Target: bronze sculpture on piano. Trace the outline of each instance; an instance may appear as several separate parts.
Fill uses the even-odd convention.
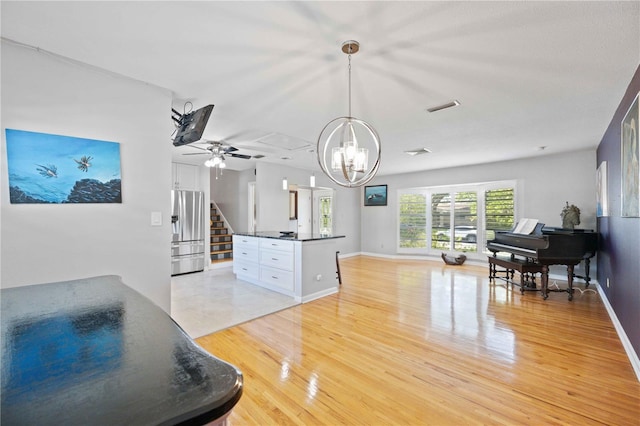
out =
[[[530,262],[540,264],[542,268],[541,277],[541,289],[543,298],[547,299],[549,291],[557,291],[548,289],[548,270],[550,265],[566,265],[568,286],[566,290],[569,294],[569,300],[573,299],[573,277],[585,279],[587,288],[590,282],[589,270],[590,266],[590,260],[597,252],[598,233],[590,230],[555,228],[545,228],[544,224],[538,223],[531,234],[524,234],[512,232],[497,231],[493,240],[487,242],[487,248],[496,257],[498,252],[510,253],[513,260],[518,255]],[[574,275],[574,266],[585,260],[585,276]]]
[[[569,229],[574,230],[575,226],[580,224],[580,209],[574,205],[570,205],[566,201],[566,205],[563,209],[561,213],[562,223],[562,229]]]

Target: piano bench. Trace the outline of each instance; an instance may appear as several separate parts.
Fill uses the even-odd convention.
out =
[[[489,268],[489,277],[491,280],[500,279],[511,285],[519,285],[522,294],[527,290],[540,290],[536,287],[535,278],[535,274],[543,272],[543,266],[537,263],[527,261],[522,259],[512,258],[502,258],[494,256],[488,256]],[[518,271],[520,275],[520,283],[513,281],[515,271]],[[501,272],[506,272],[505,277],[497,276]],[[497,270],[496,265],[505,268],[504,270]]]

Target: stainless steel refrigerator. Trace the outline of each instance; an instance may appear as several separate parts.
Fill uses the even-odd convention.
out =
[[[173,190],[171,194],[172,212],[172,233],[173,231],[171,250],[171,275],[175,275],[204,270],[205,254],[204,205],[204,192],[192,191]]]

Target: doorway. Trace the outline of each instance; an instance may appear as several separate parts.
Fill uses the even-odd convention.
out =
[[[298,213],[297,217],[298,227],[298,233],[305,234],[312,234],[312,192],[310,189],[298,188],[297,193],[298,191]]]
[[[257,216],[256,211],[257,207],[256,206],[256,182],[249,182],[248,185],[248,231],[251,233],[255,232],[256,228],[257,221],[256,216]]]

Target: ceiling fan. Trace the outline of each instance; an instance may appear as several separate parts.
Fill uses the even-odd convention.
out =
[[[240,154],[236,153],[238,149],[234,147],[218,141],[206,141],[206,148],[202,148],[193,144],[188,145],[194,148],[204,151],[205,152],[189,153],[185,153],[182,155],[211,155],[205,162],[204,165],[210,168],[215,168],[216,175],[216,179],[218,179],[218,173],[222,174],[222,169],[226,168],[225,159],[225,155],[232,157],[244,159],[252,159],[251,155]]]
[[[190,144],[191,147],[201,150],[206,152],[190,153],[185,153],[182,155],[210,155],[212,159],[217,158],[223,161],[225,155],[232,157],[246,159],[250,159],[253,157],[250,155],[241,154],[234,152],[239,150],[232,146],[216,141],[207,141],[206,144],[209,145],[205,148],[202,148],[194,144]]]

